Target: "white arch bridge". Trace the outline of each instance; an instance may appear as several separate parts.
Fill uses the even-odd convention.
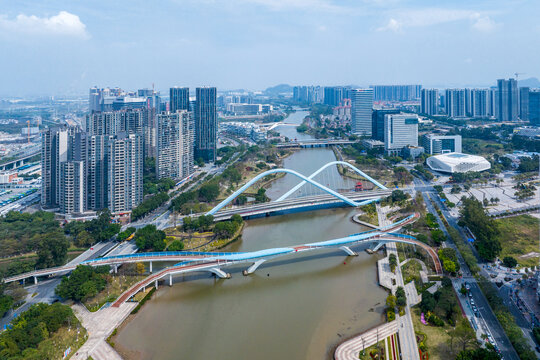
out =
[[[240,214],[243,216],[247,216],[293,209],[297,209],[320,206],[330,204],[346,204],[355,207],[365,205],[380,200],[381,197],[389,195],[392,192],[382,184],[354,166],[347,162],[341,161],[334,161],[326,164],[307,177],[293,170],[287,169],[272,169],[259,174],[249,181],[228,197],[205,214],[210,215],[214,215],[218,220],[223,220],[235,214]],[[299,183],[279,198],[274,202],[237,207],[222,210],[239,196],[260,180],[267,176],[277,173],[283,173],[290,174],[300,179]],[[333,165],[339,165],[349,168],[376,186],[377,190],[371,191],[341,193],[322,184],[322,183],[313,179],[324,171],[324,170]],[[306,185],[309,185],[323,193],[294,199],[287,199],[294,193]]]

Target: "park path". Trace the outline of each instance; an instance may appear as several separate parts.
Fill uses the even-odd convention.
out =
[[[95,360],[122,360],[122,358],[106,341],[107,337],[123,322],[132,311],[137,304],[132,302],[127,302],[118,307],[109,306],[101,309],[93,313],[89,312],[83,305],[77,304],[72,306],[76,315],[88,332],[88,338],[84,345],[70,358],[74,360],[87,360],[90,356]]]

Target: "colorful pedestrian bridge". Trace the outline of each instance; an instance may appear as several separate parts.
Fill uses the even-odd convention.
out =
[[[291,255],[301,252],[335,248],[343,250],[347,255],[357,255],[349,246],[362,245],[373,246],[373,251],[377,250],[387,242],[396,242],[415,245],[425,249],[433,260],[433,266],[436,273],[441,274],[442,268],[435,250],[411,236],[395,233],[404,226],[417,220],[420,215],[416,213],[386,227],[351,235],[346,237],[288,247],[273,248],[250,252],[197,252],[191,251],[138,253],[105,257],[85,261],[78,265],[101,266],[112,266],[115,272],[121,264],[141,262],[148,263],[152,274],[152,262],[176,262],[176,264],[151,275],[128,290],[115,302],[117,306],[150,284],[168,276],[170,284],[172,284],[172,276],[191,272],[204,271],[213,273],[221,278],[226,278],[230,276],[222,268],[236,264],[250,263],[251,264],[244,272],[245,276],[255,272],[260,265],[271,259],[287,255]],[[77,265],[70,265],[38,270],[10,277],[4,279],[5,283],[33,278],[36,283],[38,277],[64,275],[75,269]]]

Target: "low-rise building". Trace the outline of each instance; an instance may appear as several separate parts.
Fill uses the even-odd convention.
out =
[[[450,153],[432,156],[426,159],[426,163],[432,170],[447,173],[463,173],[471,171],[478,172],[490,169],[492,165],[486,159],[480,156],[454,152]]]

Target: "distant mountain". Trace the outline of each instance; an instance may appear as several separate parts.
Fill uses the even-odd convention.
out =
[[[282,93],[292,93],[293,91],[293,87],[287,84],[280,84],[273,87],[270,87],[265,90],[265,93],[268,94],[276,95]]]
[[[533,77],[522,80],[519,80],[518,83],[519,87],[525,87],[536,88],[540,88],[540,80],[534,77]]]

